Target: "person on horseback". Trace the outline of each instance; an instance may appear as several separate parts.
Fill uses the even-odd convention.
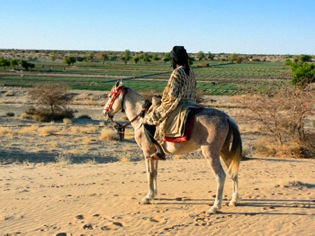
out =
[[[174,46],[170,54],[172,61],[173,71],[169,79],[166,87],[163,92],[160,105],[152,107],[149,111],[145,116],[142,121],[147,139],[150,144],[155,146],[156,152],[148,157],[146,158],[150,158],[158,160],[165,160],[165,154],[163,149],[160,143],[163,143],[163,139],[165,135],[165,127],[166,119],[172,111],[173,111],[177,108],[179,104],[188,100],[195,102],[196,100],[196,83],[195,76],[192,70],[189,66],[189,57],[184,47],[182,46]]]

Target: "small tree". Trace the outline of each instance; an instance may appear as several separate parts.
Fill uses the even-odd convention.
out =
[[[29,64],[29,68],[32,69],[34,69],[35,68],[35,64],[33,63],[27,63]]]
[[[152,60],[157,61],[162,60],[158,57],[159,56],[155,54],[154,56],[153,54]]]
[[[109,60],[109,58],[107,54],[103,53],[102,55],[101,53],[101,59],[103,63],[104,64],[106,60]]]
[[[148,54],[146,53],[142,55],[142,57],[143,61],[149,63],[147,62],[151,62],[151,56]]]
[[[199,51],[197,55],[197,58],[199,61],[204,60],[205,56],[204,52],[203,51]]]
[[[73,65],[74,65],[74,64],[76,61],[74,57],[72,56],[66,56],[64,61],[68,66]]]
[[[131,58],[131,54],[130,50],[125,50],[125,52],[123,58],[122,58],[125,63],[126,64]]]
[[[4,58],[0,58],[0,66],[4,67],[6,70],[6,67],[10,66],[10,61]]]
[[[163,58],[164,63],[165,62],[169,62],[171,59],[170,53],[165,53],[164,57]]]
[[[138,63],[140,59],[139,56],[135,56],[134,55],[133,60],[136,65]]]
[[[59,84],[51,84],[49,85],[37,86],[30,90],[29,93],[30,99],[36,104],[36,108],[31,109],[31,112],[28,112],[38,117],[39,120],[44,121],[49,121],[57,119],[68,118],[73,118],[73,111],[67,108],[67,104],[69,103],[70,99],[70,95],[67,87]]]
[[[11,63],[11,65],[15,70],[16,65],[17,67],[19,63],[18,64],[18,60],[14,59],[12,59],[10,63]]]
[[[229,61],[231,61],[231,62],[240,64],[243,60],[244,58],[235,53],[231,54],[229,57]]]
[[[312,58],[311,56],[302,54],[302,55],[299,56],[298,60],[302,62],[310,62]]]
[[[27,71],[28,71],[29,65],[30,64],[26,61],[25,60],[21,60],[20,63],[21,66]]]
[[[207,56],[209,60],[214,60],[215,55],[210,52],[209,51]]]

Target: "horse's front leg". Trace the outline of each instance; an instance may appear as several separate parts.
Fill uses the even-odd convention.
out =
[[[143,198],[141,203],[144,204],[150,204],[153,199],[157,196],[157,177],[158,161],[156,160],[149,159],[145,159],[146,166],[146,170],[148,183],[148,191],[147,195]]]

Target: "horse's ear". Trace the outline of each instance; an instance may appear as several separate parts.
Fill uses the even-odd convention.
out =
[[[122,80],[120,79],[118,79],[115,85],[116,89],[117,88],[123,85]]]

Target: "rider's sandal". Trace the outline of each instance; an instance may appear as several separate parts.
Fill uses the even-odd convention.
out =
[[[164,154],[156,153],[156,152],[151,155],[145,158],[155,160],[161,160],[165,161],[166,159],[165,155]]]

